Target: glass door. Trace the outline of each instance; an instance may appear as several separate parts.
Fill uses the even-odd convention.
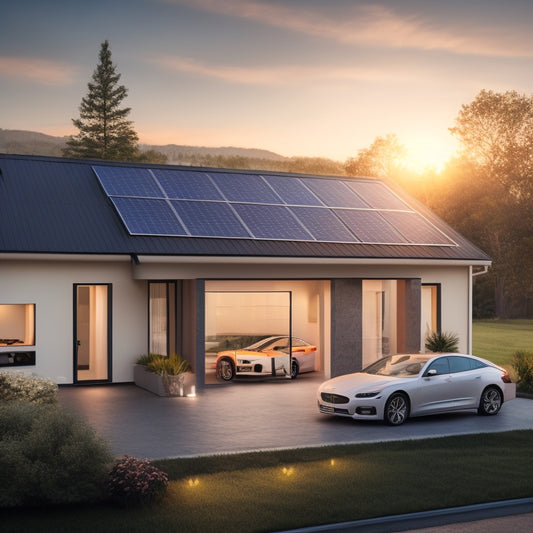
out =
[[[97,381],[110,381],[111,371],[110,343],[111,319],[111,286],[107,284],[75,284],[74,289],[74,383]]]

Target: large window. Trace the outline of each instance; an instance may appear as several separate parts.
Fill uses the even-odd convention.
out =
[[[149,282],[149,352],[167,356],[176,352],[176,315],[176,282],[171,281],[167,282]]]
[[[421,290],[421,296],[422,300],[421,305],[421,337],[422,341],[421,345],[424,346],[425,338],[431,333],[440,331],[440,284],[423,284]]]
[[[31,346],[35,345],[35,304],[0,304],[0,346]]]
[[[397,280],[363,280],[363,367],[367,366],[378,359],[384,356],[397,353]]]

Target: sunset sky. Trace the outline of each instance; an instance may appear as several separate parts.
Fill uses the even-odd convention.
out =
[[[318,156],[343,161],[370,146],[376,137],[394,133],[423,163],[439,164],[450,157],[456,147],[449,131],[462,105],[470,103],[482,88],[499,92],[513,90],[530,95],[533,91],[533,2],[529,0],[394,0],[387,1],[325,0],[96,0],[77,2],[70,0],[7,0],[2,7],[0,41],[0,128],[30,130],[55,135],[75,134],[71,119],[79,116],[78,108],[96,66],[101,43],[109,39],[113,61],[129,94],[123,105],[133,108],[130,117],[142,143],[263,148],[287,156]]]

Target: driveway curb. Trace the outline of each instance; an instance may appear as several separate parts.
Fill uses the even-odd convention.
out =
[[[533,498],[524,498],[444,509],[398,515],[318,526],[288,530],[282,533],[346,532],[369,533],[383,533],[398,532],[465,522],[529,513],[533,512]]]

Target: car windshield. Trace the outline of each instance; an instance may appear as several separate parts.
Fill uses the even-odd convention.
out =
[[[383,376],[398,377],[417,377],[423,367],[427,362],[429,358],[421,355],[394,355],[381,359],[362,370],[363,373]]]

